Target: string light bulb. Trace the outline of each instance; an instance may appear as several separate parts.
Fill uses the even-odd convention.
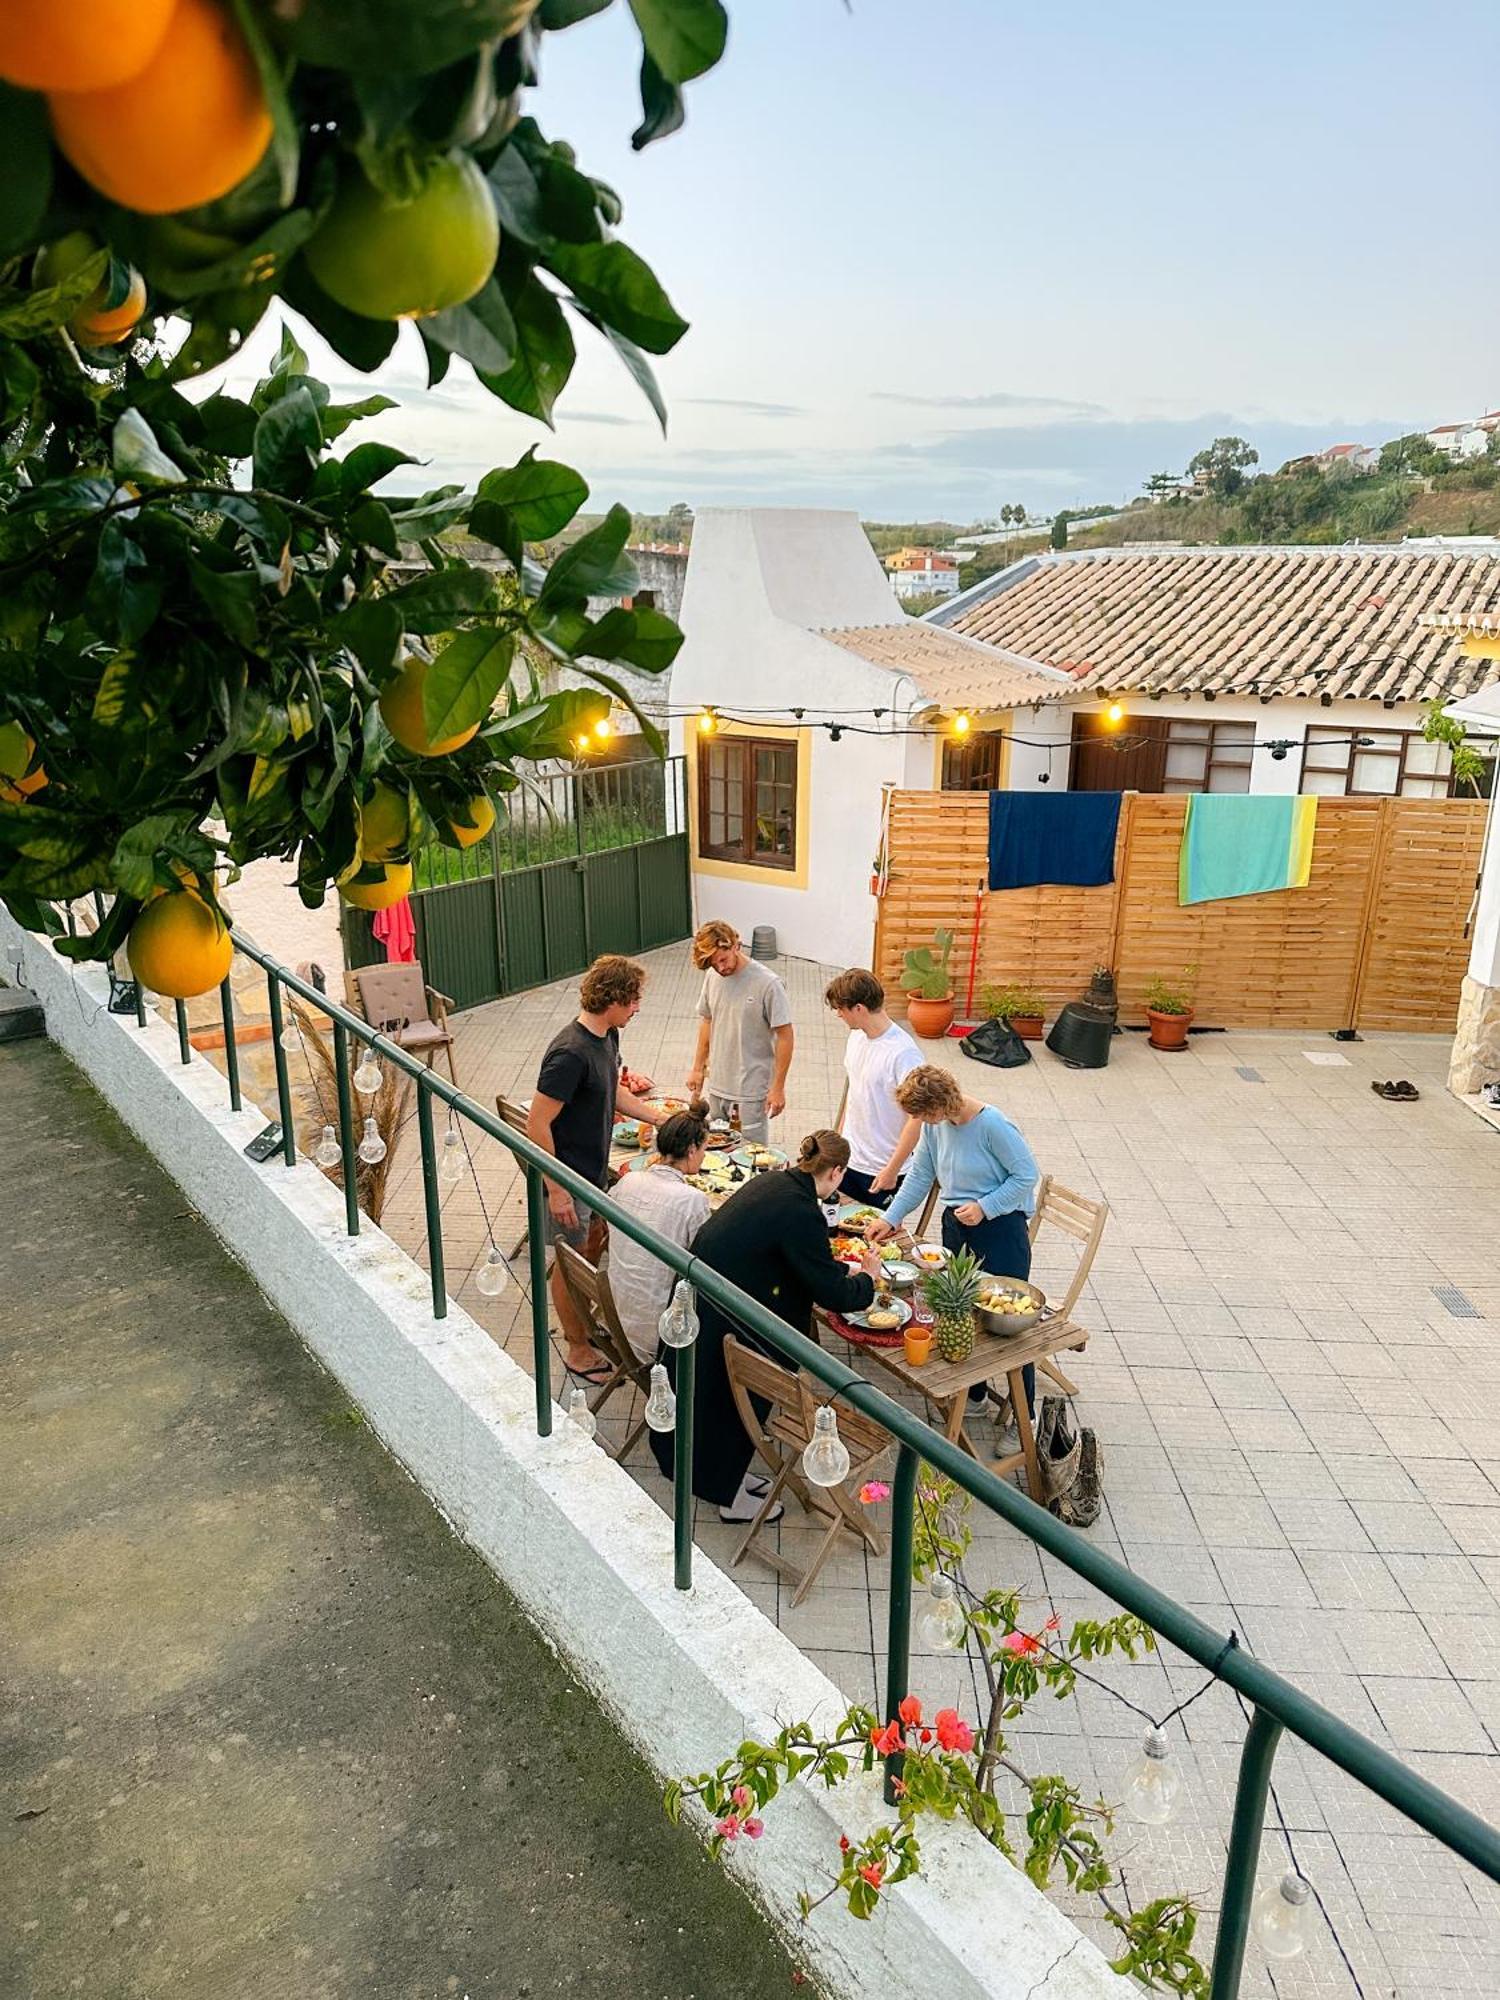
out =
[[[589,1407],[586,1393],[582,1386],[575,1385],[571,1388],[565,1413],[568,1422],[587,1438],[592,1439],[596,1436],[598,1427],[596,1414]]]
[[[383,1074],[381,1065],[373,1050],[367,1048],[351,1079],[356,1091],[365,1096],[374,1095],[381,1087]]]
[[[378,1165],[387,1155],[387,1145],[379,1131],[374,1116],[366,1116],[363,1135],[357,1150],[359,1160],[368,1166]]]
[[[437,1168],[438,1178],[444,1185],[453,1186],[459,1184],[464,1176],[466,1161],[462,1137],[455,1125],[451,1124],[445,1134]]]
[[[588,734],[584,733],[579,735],[576,740],[576,748],[580,754],[586,754],[590,749],[592,740]]]
[[[971,731],[971,718],[967,711],[960,711],[954,717],[951,725],[952,733],[956,738],[965,736]]]
[[[1288,1870],[1277,1883],[1268,1887],[1257,1896],[1252,1911],[1252,1926],[1257,1942],[1268,1957],[1280,1961],[1300,1956],[1311,1942],[1314,1909],[1310,1884],[1294,1870]]]
[[[676,1398],[663,1364],[657,1363],[652,1365],[649,1381],[649,1392],[644,1409],[644,1417],[649,1428],[658,1433],[667,1433],[675,1430]]]
[[[955,1580],[939,1571],[933,1575],[929,1588],[929,1600],[918,1617],[918,1634],[925,1650],[940,1653],[952,1653],[964,1650],[967,1633],[967,1622],[957,1595]]]
[[[714,733],[718,726],[718,721],[715,711],[710,707],[705,707],[697,716],[697,726],[699,733],[706,736]]]
[[[679,1280],[675,1287],[669,1304],[659,1318],[659,1334],[663,1345],[673,1349],[687,1348],[695,1342],[699,1333],[699,1321],[695,1306],[693,1288],[685,1281]]]
[[[1124,720],[1126,711],[1122,702],[1117,700],[1111,702],[1106,711],[1107,719],[1113,724],[1117,724]]]
[[[300,1045],[300,1034],[295,1018],[288,1020],[280,1032],[278,1039],[281,1048],[290,1053],[296,1053]]]
[[[817,1409],[813,1435],[802,1453],[800,1463],[802,1472],[811,1484],[824,1488],[838,1487],[849,1475],[851,1464],[850,1455],[838,1432],[837,1416],[832,1404],[823,1404]]]
[[[342,1157],[340,1145],[334,1129],[331,1125],[324,1125],[319,1139],[313,1151],[312,1157],[316,1165],[324,1170],[339,1166]]]
[[[1153,1725],[1143,1736],[1141,1755],[1125,1772],[1122,1808],[1129,1816],[1145,1825],[1164,1825],[1172,1818],[1181,1786],[1181,1773],[1172,1759],[1169,1742],[1164,1732]]]
[[[485,1258],[476,1271],[474,1281],[476,1290],[484,1297],[497,1298],[506,1290],[510,1275],[508,1266],[500,1250],[492,1244]]]
[[[593,726],[595,737],[602,741],[609,739],[612,733],[612,728],[609,720],[607,716],[598,719]]]

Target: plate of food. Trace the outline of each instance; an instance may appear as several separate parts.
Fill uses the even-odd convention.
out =
[[[775,1147],[756,1143],[748,1143],[733,1151],[731,1158],[738,1164],[759,1172],[786,1165],[788,1156],[785,1152]]]
[[[950,1253],[942,1244],[919,1242],[912,1245],[907,1255],[925,1276],[944,1267],[950,1258]]]
[[[852,1312],[841,1316],[850,1324],[873,1333],[889,1333],[901,1331],[913,1316],[913,1307],[908,1301],[892,1296],[878,1295],[870,1307],[861,1312]]]
[[[837,1227],[842,1231],[851,1230],[862,1234],[870,1223],[883,1220],[881,1211],[868,1205],[846,1204],[839,1208],[837,1216]]]
[[[688,1109],[688,1100],[676,1096],[660,1095],[653,1095],[642,1100],[653,1110],[667,1115]]]
[[[837,1233],[830,1238],[830,1246],[835,1258],[854,1267],[860,1266],[870,1247],[865,1238],[845,1233]]]
[[[616,1149],[627,1150],[647,1149],[652,1145],[653,1129],[650,1125],[633,1120],[625,1120],[615,1124],[612,1130],[611,1143]]]

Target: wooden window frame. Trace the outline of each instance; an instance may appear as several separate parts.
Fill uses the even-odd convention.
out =
[[[1183,796],[1209,792],[1214,771],[1232,769],[1246,773],[1246,792],[1251,789],[1252,763],[1256,725],[1241,719],[1173,716],[1167,719],[1167,732],[1163,765],[1162,796]],[[1173,750],[1198,749],[1203,751],[1196,783],[1170,775],[1167,769]],[[1252,753],[1252,757],[1233,757],[1221,753],[1232,744],[1235,749]],[[1201,740],[1188,732],[1204,732]]]
[[[702,859],[791,873],[797,869],[800,832],[798,818],[801,742],[786,738],[735,735],[717,735],[700,745],[697,758],[698,850]],[[753,808],[755,754],[760,751],[772,751],[792,756],[791,801],[791,848],[786,854],[757,851],[754,846],[756,818]],[[715,757],[737,753],[742,801],[742,835],[736,843],[714,843],[709,839],[709,797]]]
[[[1449,772],[1408,770],[1408,759],[1411,743],[1425,741],[1422,730],[1385,727],[1374,723],[1340,730],[1335,724],[1311,724],[1303,741],[1299,785],[1305,791],[1307,775],[1338,776],[1336,764],[1308,764],[1308,750],[1344,751],[1342,797],[1429,797],[1460,796],[1455,790],[1451,762]],[[1393,791],[1375,791],[1354,786],[1356,763],[1359,757],[1396,761],[1396,782]],[[1394,747],[1382,743],[1370,748],[1358,749],[1353,740],[1356,735],[1398,738]],[[1404,792],[1404,786],[1408,776],[1425,784],[1445,783],[1446,791]],[[1333,741],[1317,741],[1319,733]],[[1340,796],[1337,792],[1318,795]]]
[[[979,731],[960,741],[945,740],[942,749],[941,790],[958,792],[987,791],[999,788],[1005,737],[1003,731]]]

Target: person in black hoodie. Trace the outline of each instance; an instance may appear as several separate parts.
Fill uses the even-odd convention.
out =
[[[820,1130],[803,1139],[796,1164],[761,1174],[738,1190],[704,1223],[693,1243],[694,1255],[804,1335],[810,1332],[814,1304],[838,1313],[859,1312],[871,1304],[882,1265],[877,1251],[868,1250],[859,1273],[834,1258],[821,1203],[832,1198],[851,1157],[848,1141],[832,1130]],[[699,1498],[716,1503],[725,1522],[750,1521],[764,1498],[767,1482],[748,1473],[754,1450],[736,1410],[722,1351],[726,1334],[782,1359],[700,1293],[696,1301],[700,1321],[694,1417],[693,1491]],[[651,1432],[650,1446],[664,1475],[672,1476],[674,1434]],[[664,1348],[662,1358],[675,1381],[676,1351]]]

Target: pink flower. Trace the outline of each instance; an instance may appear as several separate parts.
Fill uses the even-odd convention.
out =
[[[972,1729],[953,1708],[938,1711],[934,1722],[939,1745],[946,1752],[967,1752],[972,1749],[974,1741]]]
[[[1047,1632],[1055,1632],[1059,1630],[1061,1621],[1059,1614],[1054,1613],[1045,1623],[1042,1629]]]
[[[851,1844],[847,1836],[841,1835],[839,1839],[839,1846],[841,1853],[847,1854],[850,1850]]]
[[[899,1704],[898,1712],[901,1722],[908,1726],[920,1724],[922,1719],[922,1705],[917,1697],[908,1694]]]
[[[877,1864],[867,1864],[860,1867],[858,1872],[872,1888],[879,1890],[883,1881],[883,1869]]]
[[[757,1817],[750,1817],[744,1821],[743,1830],[747,1837],[753,1840],[758,1840],[764,1832],[763,1822]]]
[[[872,1744],[876,1752],[882,1756],[888,1756],[900,1751],[903,1746],[903,1735],[899,1722],[892,1720],[882,1729],[872,1730],[871,1735]]]
[[[732,1813],[719,1822],[716,1829],[719,1835],[725,1839],[731,1841],[737,1838],[740,1831],[740,1823],[737,1817]]]
[[[749,1807],[752,1803],[752,1794],[746,1786],[741,1785],[735,1787],[731,1794],[732,1801],[735,1806],[742,1810]]]
[[[889,1497],[891,1489],[887,1482],[876,1480],[864,1482],[859,1491],[859,1498],[862,1504],[869,1505],[883,1501]]]
[[[1001,1648],[1019,1657],[1032,1657],[1042,1650],[1040,1641],[1036,1636],[1016,1630],[1005,1634],[999,1642]]]

